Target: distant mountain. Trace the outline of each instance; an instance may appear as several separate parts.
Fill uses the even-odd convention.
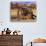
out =
[[[36,39],[34,39],[33,42],[36,43],[46,43],[46,39],[38,38]]]

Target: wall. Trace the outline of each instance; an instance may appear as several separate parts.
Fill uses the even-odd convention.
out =
[[[9,7],[10,7],[10,2],[11,0],[5,0],[6,1],[2,0],[0,1],[0,30],[3,30],[5,28],[9,27],[12,31],[16,29],[21,30],[23,32],[23,40],[24,40],[24,45],[25,45],[25,43],[29,42],[29,41],[32,41],[32,39],[37,38],[37,37],[43,37],[43,38],[46,38],[46,10],[45,9],[46,9],[46,6],[45,6],[46,5],[46,0],[43,0],[43,1],[42,0],[36,0],[37,3],[37,21],[36,22],[10,22],[10,8]],[[32,1],[35,1],[35,0],[32,0]],[[12,0],[13,2],[14,0]],[[17,0],[18,2],[19,0]],[[27,0],[25,0],[26,2]],[[28,0],[31,1],[31,0]],[[20,0],[21,1],[21,0]]]

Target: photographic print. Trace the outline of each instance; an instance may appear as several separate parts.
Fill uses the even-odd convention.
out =
[[[32,21],[36,21],[37,16],[36,13],[36,8],[37,10],[36,6],[36,2],[32,1],[33,2],[10,2],[10,20],[15,22],[16,21],[26,21],[24,22],[29,21],[29,22]]]

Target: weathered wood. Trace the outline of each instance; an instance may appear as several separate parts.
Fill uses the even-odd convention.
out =
[[[0,46],[23,46],[23,35],[0,35]]]

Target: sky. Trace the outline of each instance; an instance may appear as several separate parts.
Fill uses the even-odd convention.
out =
[[[24,46],[27,42],[34,40],[33,39],[40,37],[42,38],[46,38],[46,9],[45,11],[46,7],[46,0],[16,0],[19,1],[36,1],[37,5],[37,21],[35,22],[10,22],[10,2],[13,1],[17,1],[15,0],[4,0],[6,1],[2,0],[0,2],[0,31],[4,29],[5,27],[5,30],[8,26],[12,31],[17,30],[21,30],[23,33],[23,42]]]

